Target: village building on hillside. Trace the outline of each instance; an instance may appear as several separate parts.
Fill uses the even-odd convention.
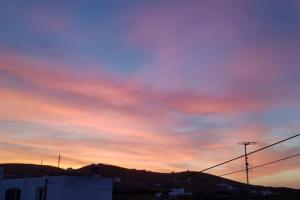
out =
[[[179,196],[191,196],[194,194],[191,192],[185,191],[185,189],[183,188],[172,188],[169,192],[168,194],[170,198],[175,198]]]
[[[112,200],[112,179],[107,178],[103,178],[99,176],[84,177],[76,176],[57,176],[31,177],[25,178],[7,179],[3,179],[3,170],[0,170],[0,200]]]

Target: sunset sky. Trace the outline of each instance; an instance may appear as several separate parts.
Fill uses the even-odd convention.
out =
[[[93,163],[105,163],[125,167],[165,172],[202,169],[243,154],[243,146],[237,144],[243,141],[258,141],[257,145],[249,146],[249,151],[299,133],[300,129],[300,0],[294,0],[218,0],[145,0],[55,1],[48,3],[40,1],[16,1],[2,0],[0,7],[0,163],[27,163],[56,165],[58,153],[62,155],[62,167],[80,167]],[[256,184],[300,188],[300,156],[286,161],[250,171],[251,183]],[[253,155],[250,159],[253,166],[300,152],[300,137]],[[217,175],[241,169],[242,159],[207,172]],[[227,177],[240,181],[245,181],[244,172]]]

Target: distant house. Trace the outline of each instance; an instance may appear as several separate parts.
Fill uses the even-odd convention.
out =
[[[261,190],[261,195],[264,196],[274,195],[274,193],[272,191],[268,190]]]
[[[121,183],[122,181],[123,180],[119,177],[114,177],[113,180],[113,182],[117,183]]]
[[[183,188],[172,188],[170,192],[169,190],[169,197],[174,198],[178,196],[191,196],[194,194],[191,192],[184,191],[186,190]]]
[[[221,183],[217,185],[219,188],[228,190],[232,191],[236,191],[237,189],[237,188],[227,183]]]
[[[112,180],[107,178],[103,178],[99,176],[84,177],[74,176],[62,176],[40,177],[34,177],[11,179],[3,179],[3,170],[0,170],[0,200],[112,200]]]
[[[172,197],[181,196],[179,195],[184,195],[185,191],[184,188],[172,188],[170,192],[169,191],[169,196]]]
[[[155,197],[159,199],[161,198],[163,194],[161,192],[157,192],[156,194],[155,192]]]

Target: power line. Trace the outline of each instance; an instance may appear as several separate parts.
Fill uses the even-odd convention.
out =
[[[200,171],[188,172],[188,174],[180,179],[184,179],[192,177],[193,175],[197,175],[199,173],[204,172],[217,167],[228,163],[238,159],[244,158],[242,157],[246,156],[244,155],[242,155],[237,157],[224,162],[218,164],[202,170]],[[297,134],[293,136],[287,138],[274,143],[261,148],[254,151],[250,152],[245,155],[248,155],[250,155],[263,150],[271,147],[286,141],[294,138],[300,136],[300,134]],[[235,171],[235,173],[245,171],[245,169],[243,169],[241,170]],[[171,181],[166,181],[165,184],[169,183],[167,182],[173,182]],[[252,167],[248,169],[253,169],[253,167]],[[228,175],[230,174],[225,174]],[[223,176],[225,176],[224,174]]]
[[[261,148],[254,151],[248,153],[244,155],[239,156],[235,158],[229,160],[213,166],[207,168],[200,171],[200,172],[204,172],[217,167],[228,163],[241,158],[247,155],[250,155],[263,150],[271,147],[286,141],[294,138],[300,136],[300,134],[297,134],[293,136],[287,138],[274,143]]]
[[[273,161],[261,164],[262,165],[253,166],[255,167],[250,167],[249,170],[252,169],[258,168],[268,165],[276,163],[282,161],[298,156],[300,156],[300,153],[296,154],[295,154],[291,156],[286,157]],[[229,175],[245,171],[245,169],[241,169],[243,170],[239,170],[224,174],[218,176],[220,176],[220,177]]]

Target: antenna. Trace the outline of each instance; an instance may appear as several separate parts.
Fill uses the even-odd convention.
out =
[[[43,160],[41,160],[41,166],[43,166]]]
[[[60,168],[61,156],[59,153],[58,160],[58,168]]]
[[[254,145],[258,143],[256,142],[241,142],[237,144],[244,145],[245,159],[245,163],[246,175],[246,179],[248,186],[249,184],[249,165],[248,161],[247,148],[248,145]]]
[[[245,161],[246,176],[247,186],[248,186],[247,191],[247,197],[249,200],[249,165],[248,161],[247,148],[248,145],[254,145],[258,143],[256,142],[241,142],[237,144],[244,145]]]

